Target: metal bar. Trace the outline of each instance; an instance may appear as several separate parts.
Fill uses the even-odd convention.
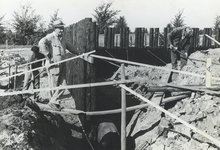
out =
[[[80,58],[80,57],[88,55],[95,52],[95,50],[87,53],[84,53],[80,55],[66,59],[58,62],[52,63],[48,66],[51,66],[62,63],[68,61],[78,58]],[[43,67],[40,67],[26,71],[24,71],[24,72],[13,75],[3,78],[0,79],[1,80],[5,80],[12,77],[17,76],[24,74],[28,72],[30,72],[44,68],[46,68],[46,66],[41,66]]]
[[[122,110],[121,117],[121,150],[126,150],[126,92],[122,87],[121,89],[121,106]],[[124,81],[125,81],[125,71],[124,64],[122,64],[121,67],[121,80]]]
[[[19,65],[18,67],[20,67],[34,63],[46,60],[46,58],[42,58],[44,59],[41,59],[31,62]]]
[[[183,124],[194,131],[195,132],[196,132],[205,137],[214,143],[215,145],[220,147],[220,141],[219,141],[206,133],[200,130],[194,126],[179,118],[166,110],[158,105],[155,104],[146,98],[134,91],[124,85],[120,84],[119,86],[123,88],[127,91],[129,92],[137,97],[138,97],[152,106],[168,115],[172,118],[176,119],[177,120],[181,123]]]
[[[220,42],[219,42],[213,38],[206,34],[205,35],[205,36],[217,43],[219,46],[220,44]]]
[[[137,78],[130,79],[123,81],[112,81],[106,82],[90,83],[74,85],[61,86],[55,87],[54,86],[53,90],[70,89],[79,88],[91,87],[102,86],[110,85],[125,84],[129,83],[136,82],[144,81],[148,83],[159,84],[163,86],[169,86],[178,88],[182,89],[186,89],[191,91],[195,91],[208,93],[213,94],[220,94],[220,92],[208,90],[201,88],[192,86],[182,85],[176,85],[168,83],[163,82],[151,81],[147,79],[149,78],[139,78],[135,77]],[[28,93],[32,93],[42,91],[48,91],[51,89],[49,88],[42,88],[40,89],[34,89],[21,91],[7,92],[1,93],[1,96],[12,95]]]

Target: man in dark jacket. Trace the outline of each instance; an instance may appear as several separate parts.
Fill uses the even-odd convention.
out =
[[[40,72],[39,70],[35,70],[35,71],[25,73],[24,81],[23,86],[24,90],[28,90],[31,83],[33,83],[33,89],[39,89],[40,87]],[[31,48],[32,54],[28,57],[27,62],[28,63],[35,61],[44,59],[45,57],[42,53],[39,52],[39,48],[40,47],[34,46]],[[41,67],[44,63],[44,60],[43,61],[39,61],[26,66],[26,70],[29,70]],[[35,93],[34,92],[34,97],[35,101],[40,101],[39,94]]]
[[[178,55],[180,56],[180,60],[181,62],[180,66],[180,70],[186,65],[187,61],[188,53],[190,46],[190,38],[192,37],[193,31],[190,27],[177,27],[168,34],[168,45],[170,50],[171,56],[172,69],[178,70],[177,65],[177,59]]]

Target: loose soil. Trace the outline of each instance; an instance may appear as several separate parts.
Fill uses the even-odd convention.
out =
[[[15,149],[39,150],[55,149],[64,150],[73,149],[80,150],[91,149],[88,143],[85,139],[78,117],[74,115],[59,115],[48,112],[44,110],[40,110],[38,106],[31,102],[33,95],[29,95],[27,100],[21,95],[13,96],[0,96],[0,149],[4,149],[8,150]],[[217,146],[207,139],[152,107],[148,107],[127,113],[127,149],[132,150],[156,150],[160,149],[167,150],[195,150],[199,149],[212,150],[220,150]],[[219,95],[215,95],[200,93],[193,93],[196,95],[175,102],[169,103],[164,106],[168,111],[198,128],[220,141],[220,100]],[[182,70],[185,71],[205,75],[206,67],[206,58],[212,57],[212,75],[215,77],[220,77],[220,65],[219,61],[220,53],[220,49],[209,49],[206,54],[199,51],[191,54],[187,64]],[[120,108],[121,104],[121,94],[118,85],[111,86],[97,87],[97,110],[107,110]],[[130,66],[125,66],[125,74],[127,79],[138,77],[146,77],[152,81],[160,81],[162,75],[164,75],[165,71],[153,68]],[[0,76],[5,78],[8,74],[8,69],[3,68],[8,65],[2,62],[11,63],[10,59],[14,59],[16,54],[17,60],[13,63],[21,64],[25,62],[29,50],[27,50],[17,52],[15,51],[6,56],[6,52],[1,54],[1,63]],[[177,78],[170,83],[181,85],[205,85],[205,79],[203,78],[182,74],[178,74]],[[146,82],[139,82],[126,85],[150,100],[152,93],[146,91],[146,86],[153,85]],[[70,95],[69,91],[65,91],[65,94],[61,97],[62,101],[61,105],[67,108],[75,108],[74,100]],[[132,106],[145,102],[127,93],[127,106]],[[114,121],[120,132],[120,114],[115,115],[101,116],[97,116],[97,118],[108,118]],[[41,76],[41,87],[48,87],[48,79],[45,71]],[[24,76],[19,76],[16,89],[21,91]],[[40,93],[41,97],[49,98],[49,93],[45,91]],[[8,79],[0,83],[6,89]],[[212,84],[219,84],[219,82],[212,80]],[[178,93],[164,93],[168,96]],[[85,127],[85,131],[89,134],[89,128]],[[24,68],[19,68],[17,72],[21,72]],[[119,73],[115,79],[121,78]],[[107,79],[99,79],[96,81],[103,81]],[[170,63],[165,67],[171,68]],[[7,90],[2,88],[1,93]],[[11,84],[10,88],[14,88]]]

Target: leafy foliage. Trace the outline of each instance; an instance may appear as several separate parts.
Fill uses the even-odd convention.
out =
[[[121,28],[129,27],[127,25],[127,23],[124,16],[119,16],[121,17],[117,20],[115,28],[116,28],[116,33],[120,33]]]
[[[100,33],[104,33],[104,29],[109,26],[115,24],[117,20],[116,15],[121,11],[119,10],[114,10],[110,8],[112,6],[113,2],[105,3],[102,2],[94,11],[95,11],[95,15],[94,13],[93,15],[99,27],[100,31]]]
[[[17,44],[23,44],[21,45],[30,44],[34,44],[33,41],[33,37],[38,29],[38,24],[40,21],[42,17],[39,15],[35,14],[35,10],[32,8],[31,4],[27,4],[25,5],[21,5],[21,11],[14,11],[13,17],[14,15],[13,24],[14,29],[15,27],[16,32],[19,37],[18,39],[19,39]]]
[[[6,38],[6,35],[4,31],[3,20],[4,16],[1,16],[0,19],[0,42],[1,44],[5,42]]]
[[[56,10],[55,10],[53,15],[51,15],[51,17],[50,22],[48,26],[48,31],[46,32],[51,33],[53,30],[53,25],[54,21],[59,20],[60,20],[62,19],[58,17],[58,15],[59,9],[58,9]]]
[[[180,9],[178,13],[178,14],[175,15],[175,19],[174,17],[172,24],[173,23],[174,28],[180,27],[186,25],[184,23],[184,19],[182,18],[185,18],[181,15],[183,15],[183,9],[182,12]]]
[[[220,27],[220,16],[216,16],[214,24],[214,28],[213,31],[215,35],[217,34],[218,30]]]

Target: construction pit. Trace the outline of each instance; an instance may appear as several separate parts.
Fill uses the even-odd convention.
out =
[[[212,58],[212,65],[211,72],[213,77],[220,78],[220,65],[219,61],[220,53],[220,48],[215,49],[209,49],[205,52],[197,51],[191,54],[187,63],[182,70],[182,72],[178,72],[174,79],[170,76],[171,64],[161,67],[152,67],[133,65],[125,65],[125,79],[141,79],[133,83],[124,84],[130,89],[148,100],[156,104],[161,110],[149,104],[137,95],[126,92],[127,98],[127,107],[138,105],[144,106],[128,112],[127,113],[126,136],[127,150],[209,150],[219,150],[220,132],[220,111],[219,84],[219,80],[213,79],[212,84],[213,88],[206,89],[205,85],[206,63],[206,58]],[[34,96],[30,94],[28,99],[21,96],[23,95],[1,96],[0,105],[0,149],[6,150],[17,149],[39,149],[44,150],[48,149],[59,150],[73,149],[78,150],[92,149],[85,137],[89,135],[90,131],[90,125],[82,125],[78,116],[71,113],[57,113],[52,111],[48,111],[47,107],[41,108],[30,100]],[[121,107],[120,84],[101,88],[97,87],[97,110],[107,110],[116,109]],[[61,104],[65,109],[75,109],[75,103],[67,90],[61,99],[63,100]],[[113,120],[120,132],[120,114],[103,116]],[[105,79],[102,81],[118,80],[122,79],[120,71],[112,74],[111,78]],[[48,87],[47,75],[43,74],[41,77],[41,87]],[[43,97],[48,97],[48,93],[44,91],[40,93]],[[0,87],[6,87],[8,81],[3,81]],[[7,76],[7,69],[3,74],[1,71],[1,77]],[[1,93],[12,91],[9,89],[2,89]],[[23,80],[23,76],[19,76],[18,82]],[[16,85],[22,87],[22,82],[20,82]],[[182,119],[186,124],[181,123]]]

